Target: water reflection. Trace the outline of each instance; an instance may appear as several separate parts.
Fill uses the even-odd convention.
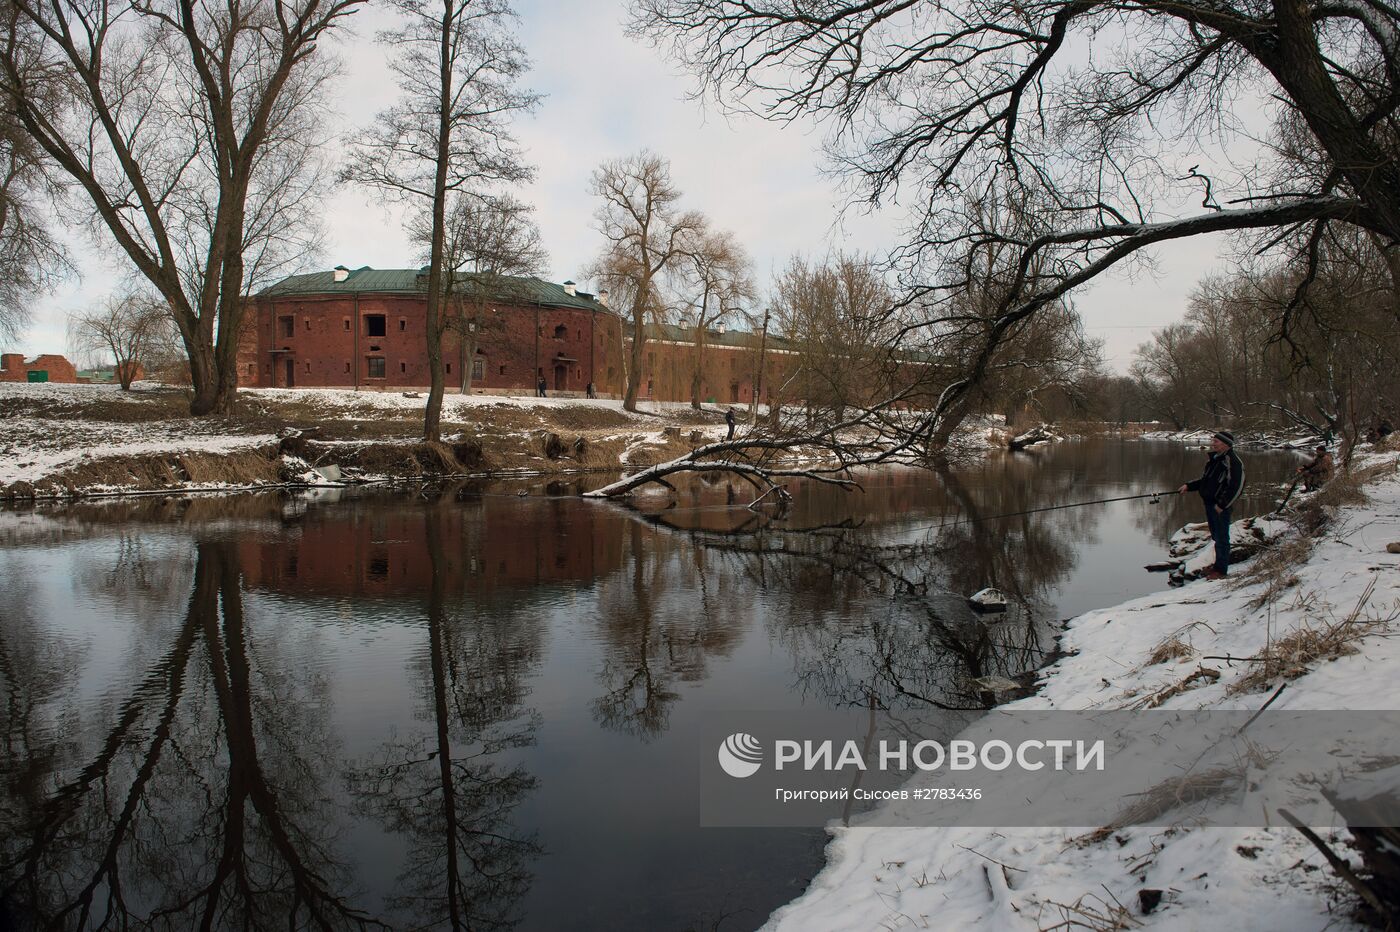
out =
[[[797,891],[819,861],[819,833],[704,832],[682,803],[696,780],[696,714],[708,708],[985,708],[1046,659],[1063,615],[1145,592],[1163,583],[1136,569],[1195,510],[1190,500],[995,518],[1040,506],[1172,487],[1199,467],[1196,452],[1146,444],[1084,443],[935,474],[895,469],[866,477],[864,494],[807,488],[789,510],[740,508],[753,497],[744,485],[708,477],[628,509],[574,498],[586,480],[505,486],[477,483],[318,497],[249,496],[114,503],[0,515],[0,925],[39,928],[672,928],[752,926]],[[1005,616],[978,618],[963,597],[987,584],[1001,587],[1015,602]],[[1294,461],[1250,459],[1251,478],[1285,477]]]
[[[187,609],[178,626],[163,635],[164,654],[138,676],[98,742],[69,743],[63,730],[46,729],[49,745],[37,755],[58,763],[45,776],[44,794],[14,794],[5,812],[0,897],[12,920],[39,928],[122,928],[137,924],[169,929],[251,927],[365,928],[375,924],[343,895],[349,878],[343,863],[335,858],[329,772],[336,742],[313,698],[315,682],[291,675],[251,643],[244,616],[236,549],[228,543],[199,541]],[[6,743],[5,773],[33,764],[31,755],[14,756]],[[24,682],[7,679],[11,694]],[[6,733],[16,724],[7,713]]]
[[[450,595],[455,580],[447,544],[452,523],[447,502],[439,501],[423,511],[423,538],[429,575],[425,595],[427,658],[414,663],[410,674],[423,688],[421,715],[431,719],[432,731],[417,738],[387,741],[372,759],[351,769],[348,788],[360,811],[406,838],[410,852],[387,907],[412,918],[414,927],[465,929],[512,929],[520,921],[519,903],[530,882],[529,863],[540,851],[535,839],[513,828],[512,813],[537,781],[520,766],[497,763],[502,750],[529,745],[539,720],[524,708],[524,678],[539,653],[539,628],[519,627],[505,619],[458,613]]]

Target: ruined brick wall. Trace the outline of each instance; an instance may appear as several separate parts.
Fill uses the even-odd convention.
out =
[[[22,354],[0,354],[0,382],[26,382],[30,371],[47,371],[49,382],[74,384],[78,382],[76,367],[63,356],[56,354],[42,354],[27,362]]]

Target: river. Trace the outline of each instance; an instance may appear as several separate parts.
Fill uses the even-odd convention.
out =
[[[980,707],[994,699],[974,679],[1026,677],[1051,654],[1062,619],[1164,587],[1166,576],[1143,572],[1178,526],[1201,518],[1194,494],[995,519],[1024,509],[1170,489],[1199,474],[1203,452],[1168,443],[1093,438],[1003,455],[941,475],[897,468],[863,476],[863,493],[803,484],[785,516],[745,511],[751,490],[736,480],[685,483],[676,502],[647,496],[633,509],[576,497],[600,480],[468,483],[333,492],[131,499],[0,512],[0,928],[192,928],[747,929],[799,892],[823,863],[820,830],[700,829],[694,807],[700,714],[712,709],[836,709],[852,705]],[[1293,454],[1244,451],[1251,483],[1234,517],[1267,511],[1298,460]],[[992,584],[1013,600],[1006,615],[979,620],[962,598]]]

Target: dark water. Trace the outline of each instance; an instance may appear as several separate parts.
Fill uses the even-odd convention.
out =
[[[573,498],[577,484],[475,484],[309,498],[268,495],[113,503],[0,514],[0,928],[296,928],[745,929],[797,894],[821,864],[822,832],[700,829],[690,798],[698,780],[697,718],[708,709],[835,708],[848,705],[981,707],[992,698],[973,679],[1024,674],[1043,662],[1062,618],[1162,587],[1166,578],[1142,572],[1174,528],[1199,517],[1196,497],[1124,503],[933,529],[942,521],[1173,487],[1198,473],[1202,453],[1168,444],[1086,440],[940,475],[894,470],[867,477],[863,495],[807,486],[781,519],[727,506],[753,495],[725,482],[685,486],[678,507],[625,508]],[[1236,517],[1266,509],[1296,456],[1246,453],[1252,488]],[[961,600],[984,585],[999,585],[1016,603],[999,621],[982,623]]]

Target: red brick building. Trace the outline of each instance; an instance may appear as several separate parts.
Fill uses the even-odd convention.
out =
[[[50,382],[74,384],[79,382],[76,369],[64,356],[56,354],[42,354],[28,360],[21,354],[1,354],[0,359],[0,382]]]
[[[425,275],[419,270],[340,269],[289,277],[255,296],[240,345],[238,383],[257,387],[328,387],[379,390],[427,389],[429,382],[426,342]],[[550,394],[583,395],[590,381],[599,395],[622,396],[632,329],[599,298],[576,289],[571,281],[560,285],[533,278],[504,278],[496,298],[466,297],[461,315],[475,335],[476,348],[470,360],[474,392],[533,393],[542,377]],[[693,330],[668,326],[649,328],[643,360],[641,397],[653,400],[689,401],[693,371],[701,367],[701,401],[748,404],[758,372],[758,335],[712,329],[698,348]],[[779,385],[795,354],[771,334],[764,346],[764,387]],[[448,390],[460,384],[462,360],[457,333],[450,331],[444,336],[444,360]]]
[[[426,353],[424,275],[417,270],[377,270],[366,267],[292,276],[256,295],[240,349],[239,382],[243,385],[269,387],[347,387],[367,389],[424,389],[430,383]],[[533,391],[541,377],[551,391],[582,394],[590,381],[602,393],[621,383],[621,321],[598,300],[567,285],[522,278],[506,280],[506,295],[492,300],[466,299],[462,316],[474,330],[477,346],[471,360],[473,388],[488,391]],[[448,386],[460,384],[461,364],[457,334],[451,331],[444,336],[444,359]]]

